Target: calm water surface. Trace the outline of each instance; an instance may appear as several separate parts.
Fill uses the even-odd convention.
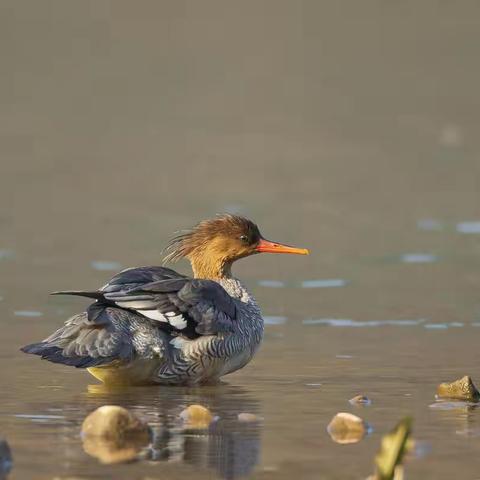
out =
[[[211,478],[306,479],[364,479],[370,472],[380,439],[403,415],[412,415],[420,453],[407,463],[408,479],[479,479],[480,410],[464,404],[433,405],[436,384],[469,374],[479,384],[480,286],[480,117],[478,52],[480,8],[473,2],[297,2],[153,2],[5,1],[1,1],[0,152],[0,435],[8,439],[14,455],[13,480],[67,478],[104,479]],[[256,296],[267,319],[264,346],[251,364],[219,385],[199,388],[130,388],[110,390],[100,386],[85,372],[43,362],[18,351],[20,346],[43,338],[86,305],[81,299],[48,297],[50,290],[100,287],[120,267],[160,263],[162,249],[172,232],[224,210],[244,213],[256,220],[267,238],[310,248],[310,257],[257,256],[240,262],[235,270]],[[126,465],[103,466],[83,451],[79,430],[84,415],[103,404],[119,404],[133,409],[157,429],[157,439],[142,461]],[[374,430],[358,444],[339,445],[326,432],[327,423],[339,410],[361,415]],[[191,402],[208,406],[219,418],[209,435],[182,435],[178,429],[178,413]],[[354,407],[347,401],[360,392],[373,400],[369,407]],[[238,422],[238,413],[254,413],[262,420],[255,425]]]

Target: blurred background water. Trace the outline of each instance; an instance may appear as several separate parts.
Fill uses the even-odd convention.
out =
[[[194,474],[196,478],[297,478],[358,479],[369,475],[380,438],[404,413],[415,416],[414,437],[428,445],[428,453],[407,463],[408,478],[477,478],[480,419],[475,407],[431,408],[436,384],[468,374],[480,381],[478,362],[480,253],[480,114],[478,45],[480,40],[480,6],[477,2],[303,1],[148,1],[0,0],[0,360],[0,435],[8,439],[15,459],[11,479],[92,478],[178,478]],[[86,304],[80,299],[48,298],[50,290],[99,287],[120,268],[161,262],[161,250],[172,233],[225,210],[254,218],[267,238],[310,248],[309,258],[258,256],[240,262],[235,270],[255,294],[267,319],[263,349],[249,366],[226,379],[227,385],[195,389],[139,388],[118,392],[102,389],[84,372],[41,362],[18,352],[19,346],[43,338]],[[85,413],[106,402],[128,406],[164,426],[167,438],[177,441],[171,454],[125,466],[102,466],[83,452],[78,432]],[[200,438],[175,440],[170,425],[188,403],[204,403],[226,422],[218,432]],[[362,415],[375,431],[357,445],[338,445],[329,438],[325,427],[336,412],[345,410]],[[264,418],[258,430],[240,427],[232,419],[246,411]],[[360,410],[347,403],[357,392],[369,395],[373,405]]]

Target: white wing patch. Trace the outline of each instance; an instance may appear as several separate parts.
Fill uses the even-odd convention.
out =
[[[142,310],[138,312],[151,319],[159,321],[167,322],[167,319],[164,314],[161,313],[157,310]]]
[[[139,301],[130,301],[126,302],[118,301],[120,302],[115,302],[117,306],[121,307],[122,308],[133,309],[137,309],[148,308],[148,306],[151,306],[151,302]]]
[[[174,327],[180,330],[186,328],[187,326],[187,322],[181,314],[171,316],[167,314],[168,318],[168,322]],[[168,313],[172,313],[174,312],[170,312]]]
[[[157,310],[140,310],[139,313],[151,319],[168,323],[175,328],[181,330],[187,328],[187,322],[184,317],[180,314],[176,314],[175,312],[168,312],[164,314],[161,313]]]

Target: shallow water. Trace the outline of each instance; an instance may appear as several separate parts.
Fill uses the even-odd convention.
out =
[[[370,472],[380,439],[404,414],[414,417],[414,436],[422,447],[405,467],[409,479],[479,478],[480,410],[471,404],[434,402],[436,384],[469,374],[479,384],[480,266],[480,134],[478,43],[480,39],[480,7],[473,2],[280,2],[153,2],[5,1],[1,6],[0,147],[0,361],[0,435],[9,441],[14,459],[11,480],[79,477],[95,479],[195,478],[364,479]],[[43,338],[87,304],[79,298],[48,297],[50,290],[101,287],[117,267],[160,263],[162,249],[171,234],[219,211],[241,212],[256,220],[267,238],[310,248],[310,257],[263,255],[241,261],[235,271],[254,292],[266,317],[266,335],[261,351],[249,366],[226,378],[223,385],[194,388],[145,388],[105,389],[85,372],[54,365],[20,353],[18,347]],[[158,429],[157,441],[139,463],[106,467],[84,452],[78,430],[85,415],[98,406],[111,403],[130,407]],[[325,428],[339,410],[362,416],[374,430],[357,444],[341,445],[332,441]],[[182,435],[178,430],[178,414],[191,402],[208,406],[219,419],[208,435]],[[370,406],[354,406],[347,401],[360,392],[373,400]],[[239,424],[238,413],[253,413],[262,419],[257,424]]]

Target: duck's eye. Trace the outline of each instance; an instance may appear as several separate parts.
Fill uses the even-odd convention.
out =
[[[239,237],[242,242],[247,243],[249,242],[248,236],[246,235],[242,235]]]

